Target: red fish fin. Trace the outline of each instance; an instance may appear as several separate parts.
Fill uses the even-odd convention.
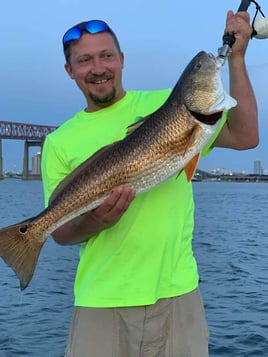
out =
[[[37,262],[42,246],[46,240],[45,238],[36,236],[36,229],[30,229],[31,225],[28,220],[20,223],[0,230],[0,257],[13,269],[20,281],[20,287],[22,291],[27,287],[32,278]]]
[[[184,169],[186,174],[187,180],[189,182],[190,182],[194,175],[197,167],[198,165],[199,159],[200,157],[200,153],[197,153],[192,159],[186,166]]]

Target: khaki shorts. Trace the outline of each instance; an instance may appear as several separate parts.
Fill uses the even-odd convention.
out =
[[[65,357],[208,357],[208,331],[205,319],[203,305],[198,288],[192,292],[178,297],[159,300],[156,304],[147,306],[116,308],[95,308],[75,307],[74,311],[69,339]]]

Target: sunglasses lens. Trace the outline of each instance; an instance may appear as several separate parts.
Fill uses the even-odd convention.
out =
[[[91,34],[93,34],[109,30],[109,28],[107,24],[105,22],[97,20],[92,20],[85,24],[85,30],[89,32]]]
[[[81,29],[77,27],[75,27],[66,32],[63,38],[63,41],[64,45],[71,41],[74,41],[80,39],[81,35]]]
[[[63,37],[63,44],[66,45],[70,42],[73,41],[80,39],[83,30],[87,30],[86,31],[91,34],[94,34],[105,31],[109,31],[110,30],[108,25],[104,22],[99,20],[93,20],[84,24],[80,27],[74,27],[67,31]]]

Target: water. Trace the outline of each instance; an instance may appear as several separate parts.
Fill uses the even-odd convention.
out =
[[[18,281],[12,270],[1,261],[0,262],[0,357],[13,357],[17,356],[38,357],[63,357],[73,305],[73,283],[78,257],[78,246],[59,247],[50,238],[43,247],[33,279],[27,289],[21,292],[18,286]],[[0,181],[0,221],[1,227],[18,222],[35,215],[43,209],[43,200],[42,185],[40,181],[26,181],[10,179]]]
[[[210,356],[255,357],[259,356],[268,357],[268,238],[267,214],[268,194],[268,184],[240,183],[194,183],[196,207],[196,224],[194,244],[194,250],[198,261],[201,280],[200,286],[204,301],[211,335],[210,342]]]
[[[224,356],[237,357],[268,357],[268,238],[267,214],[268,184],[226,183],[194,183],[196,207],[196,228],[194,234],[194,250],[198,261],[201,280],[200,286],[205,306],[210,333],[210,357]],[[74,246],[70,247],[59,247],[49,238],[42,251],[34,277],[30,285],[24,292],[20,292],[17,279],[9,268],[0,260],[0,357],[26,356],[31,357],[63,357],[73,305],[73,281],[78,258],[78,248]],[[40,212],[43,208],[43,198],[41,181],[0,180],[0,227],[6,226],[30,217]]]

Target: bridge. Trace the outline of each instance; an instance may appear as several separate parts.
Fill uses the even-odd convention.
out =
[[[36,146],[42,147],[44,141],[46,136],[47,135],[55,130],[58,126],[51,126],[35,124],[31,124],[16,122],[4,121],[0,121],[0,178],[3,178],[3,168],[2,145],[2,139],[7,139],[24,140],[24,146],[23,167],[22,178],[27,179],[31,178],[29,171],[29,147]]]

